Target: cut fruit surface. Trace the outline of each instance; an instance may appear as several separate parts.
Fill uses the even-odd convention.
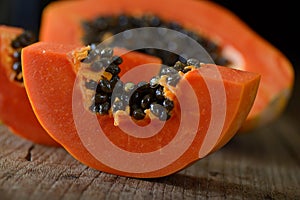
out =
[[[243,131],[252,130],[273,121],[283,112],[290,97],[294,82],[294,71],[292,66],[288,59],[277,49],[257,34],[235,15],[221,6],[209,1],[183,0],[152,1],[144,0],[135,1],[131,0],[85,0],[87,1],[67,2],[55,2],[48,5],[44,11],[41,25],[40,38],[43,41],[51,41],[68,44],[77,44],[86,45],[91,42],[95,42],[94,38],[101,38],[103,40],[112,35],[117,34],[116,30],[123,30],[122,27],[128,25],[128,28],[135,28],[145,26],[153,26],[157,27],[161,26],[185,33],[190,37],[196,40],[205,47],[212,57],[215,63],[224,63],[229,67],[257,73],[261,75],[261,82],[255,102],[249,115],[240,130]],[[178,12],[182,7],[190,12]],[[215,51],[210,52],[210,49],[215,49],[217,45],[217,57]],[[204,43],[199,42],[206,38]],[[158,56],[162,55],[158,52]]]
[[[219,149],[230,140],[239,129],[249,113],[255,99],[260,79],[259,74],[232,69],[211,64],[200,64],[196,66],[185,65],[184,69],[177,71],[172,74],[160,75],[158,79],[144,80],[150,85],[145,88],[145,84],[139,84],[142,79],[131,80],[127,74],[144,64],[148,64],[150,78],[158,74],[157,67],[160,63],[159,59],[134,52],[125,53],[116,49],[114,53],[107,49],[105,51],[99,50],[101,55],[99,60],[95,60],[91,63],[87,61],[90,54],[88,47],[79,47],[75,45],[65,45],[43,42],[39,42],[22,49],[22,62],[25,87],[37,118],[50,135],[54,138],[71,154],[81,162],[93,168],[106,172],[129,177],[141,177],[148,178],[165,176],[176,172],[198,160]],[[112,65],[120,65],[120,81],[110,91],[110,86],[104,86],[107,81],[111,83],[115,73],[107,70]],[[134,95],[129,96],[129,100],[122,99],[123,94],[141,94],[145,96],[159,92],[159,87],[163,87],[163,99],[161,95],[151,96],[156,100],[150,101],[151,98],[139,98]],[[92,63],[105,61],[111,63],[103,70],[96,71]],[[136,105],[143,109],[144,118],[131,114]],[[180,77],[175,84],[167,81],[176,73]],[[113,106],[120,101],[128,102],[127,107]],[[109,95],[110,100],[100,97],[96,100],[97,93],[104,95]],[[92,94],[90,84],[92,80],[97,83]],[[117,92],[117,86],[122,81],[123,92]],[[111,105],[106,111],[103,106],[107,103]],[[135,92],[129,93],[130,88],[135,88]],[[120,55],[124,62],[117,61]],[[146,106],[148,99],[151,105]],[[96,75],[100,79],[94,79]],[[96,107],[91,109],[91,105]]]
[[[21,48],[25,45],[30,43],[31,39],[25,34],[23,29],[15,27],[4,26],[0,26],[0,119],[5,125],[9,127],[11,131],[21,137],[39,144],[54,146],[59,146],[59,144],[54,141],[40,125],[31,107],[22,81],[22,75],[20,62]]]

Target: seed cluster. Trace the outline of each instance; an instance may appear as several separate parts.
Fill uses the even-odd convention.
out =
[[[35,42],[36,41],[35,37],[33,33],[28,31],[24,31],[23,33],[18,36],[11,42],[11,46],[13,49],[12,57],[13,59],[12,69],[15,73],[14,80],[18,82],[23,82],[22,70],[21,59],[21,49]]]
[[[102,16],[95,19],[95,20],[83,22],[82,26],[85,32],[83,39],[86,45],[91,44],[96,44],[103,41],[107,35],[114,35],[121,32],[135,28],[148,27],[164,27],[173,30],[178,31],[188,36],[196,41],[204,47],[216,64],[226,66],[230,64],[230,61],[225,58],[221,55],[221,47],[213,41],[208,39],[193,31],[187,29],[181,25],[175,22],[171,22],[165,21],[154,15],[132,16],[122,14],[118,16],[109,15],[107,16]],[[170,66],[174,65],[177,60],[182,59],[177,55],[171,52],[159,49],[146,48],[138,50],[138,51],[161,58],[163,64]],[[123,40],[128,40],[125,34]]]
[[[92,80],[86,80],[85,85],[86,89],[96,91],[91,100],[90,111],[104,115],[109,114],[109,111],[115,113],[120,110],[127,111],[135,120],[141,120],[145,118],[147,109],[149,109],[151,113],[159,119],[165,121],[170,118],[171,112],[174,107],[173,101],[167,98],[164,93],[164,87],[160,83],[161,76],[164,76],[167,84],[175,87],[181,78],[179,72],[185,73],[191,70],[191,66],[197,68],[201,66],[199,60],[192,58],[182,61],[177,61],[173,66],[162,68],[160,74],[151,78],[148,82],[143,81],[136,84],[132,82],[122,82],[118,75],[121,70],[119,66],[122,62],[122,58],[113,55],[113,49],[109,48],[100,49],[102,48],[93,46],[87,57],[81,62],[90,63],[89,67],[93,74],[94,73],[101,72],[102,75],[98,81]],[[112,76],[103,76],[103,72],[109,73]]]
[[[120,69],[119,65],[123,62],[121,57],[113,56],[113,49],[109,48],[100,49],[93,46],[87,57],[81,62],[89,63],[91,71],[95,73],[101,72],[101,77],[99,81],[91,80],[87,80],[85,83],[85,87],[88,89],[96,91],[96,92],[92,99],[92,103],[89,109],[93,112],[102,114],[108,114],[111,107],[111,98],[113,90],[116,85],[121,78],[117,75],[120,73]],[[112,75],[108,77],[103,76],[103,71]]]
[[[114,102],[112,107],[112,111],[115,112],[119,110],[125,110],[128,104],[130,111],[130,115],[137,120],[141,120],[145,118],[146,115],[145,112],[146,109],[150,109],[151,113],[163,121],[167,120],[170,116],[170,111],[174,108],[173,102],[165,97],[163,91],[163,86],[159,85],[158,83],[152,84],[151,80],[150,83],[144,82],[140,82],[136,84],[130,82],[126,83],[119,82],[116,86],[116,93],[113,97]]]

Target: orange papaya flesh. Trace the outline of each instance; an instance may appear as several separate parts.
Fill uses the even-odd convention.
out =
[[[54,138],[72,155],[81,162],[95,169],[114,174],[131,177],[147,178],[160,177],[174,173],[215,151],[219,149],[231,139],[241,126],[250,111],[255,99],[260,79],[259,74],[208,64],[202,64],[200,68],[195,68],[183,75],[176,87],[166,87],[165,94],[175,102],[171,117],[164,122],[152,117],[137,122],[122,112],[117,115],[96,115],[86,108],[85,95],[82,89],[81,69],[85,66],[78,62],[78,52],[82,52],[82,48],[78,50],[78,45],[65,45],[43,42],[39,42],[22,49],[22,64],[25,87],[34,111],[41,124],[50,135]],[[136,69],[130,61],[131,55],[122,59],[127,61],[127,65],[121,67],[124,77],[128,71]],[[145,64],[150,63],[159,63],[150,57]],[[146,58],[142,58],[140,62],[145,62]],[[152,75],[158,72],[153,69]]]
[[[68,2],[55,2],[48,5],[43,13],[40,34],[40,40],[45,41],[52,41],[69,44],[67,43],[83,44],[84,30],[82,26],[82,22],[95,19],[100,16],[115,15],[125,14],[131,16],[137,16],[147,13],[155,15],[167,21],[175,22],[182,25],[188,29],[193,30],[201,34],[218,43],[222,48],[222,55],[232,62],[231,67],[261,74],[261,82],[255,102],[246,120],[240,130],[240,132],[246,132],[262,126],[271,122],[278,118],[285,108],[290,97],[294,82],[294,70],[289,60],[275,47],[256,33],[233,13],[226,9],[210,1],[180,0],[164,1],[162,2],[157,0],[151,1],[143,0],[139,1],[125,0],[120,1],[114,0],[86,0],[88,1]],[[178,12],[178,8],[185,8],[191,12]]]
[[[32,109],[29,101],[23,83],[15,80],[16,75],[12,68],[13,63],[13,59],[12,55],[14,50],[11,45],[12,41],[17,37],[25,31],[21,28],[5,26],[1,25],[0,28],[0,121],[8,127],[15,134],[21,137],[36,143],[45,145],[54,146],[61,146],[52,139],[42,127],[39,123]]]

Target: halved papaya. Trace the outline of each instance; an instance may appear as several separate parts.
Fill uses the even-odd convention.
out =
[[[219,66],[212,64],[202,64],[189,59],[186,64],[179,61],[172,68],[166,68],[164,72],[157,76],[160,69],[160,60],[141,58],[146,66],[139,70],[140,64],[136,68],[130,59],[123,57],[123,61],[113,53],[115,49],[95,47],[91,50],[90,46],[65,45],[43,42],[39,42],[26,47],[22,51],[22,64],[25,88],[35,113],[40,122],[47,132],[61,144],[70,154],[83,163],[93,168],[106,172],[124,176],[149,178],[165,176],[176,172],[211,153],[218,150],[231,139],[241,126],[250,111],[256,96],[260,79],[258,74]],[[129,55],[135,53],[124,50],[120,55]],[[118,81],[114,82],[115,77]]]
[[[30,35],[20,28],[1,25],[0,28],[0,120],[11,129],[11,131],[21,137],[39,144],[54,146],[59,146],[59,144],[52,139],[42,127],[35,116],[30,104],[22,81],[21,62],[21,48],[26,45],[32,42]]]
[[[292,65],[286,57],[277,49],[253,31],[247,25],[231,12],[220,6],[210,1],[180,0],[169,0],[165,1],[155,0],[151,1],[145,0],[134,1],[130,0],[85,0],[87,1],[61,2],[56,2],[52,3],[45,8],[42,18],[40,34],[40,40],[45,41],[53,41],[63,43],[87,44],[97,41],[93,38],[100,38],[105,39],[109,36],[116,33],[117,30],[125,30],[121,27],[128,25],[128,21],[133,20],[127,28],[135,28],[143,26],[163,26],[171,29],[180,31],[184,33],[198,41],[202,41],[203,37],[207,39],[204,43],[199,42],[209,51],[217,46],[217,57],[214,51],[210,53],[216,64],[224,65],[235,68],[258,73],[262,76],[260,87],[253,107],[247,119],[239,131],[244,131],[251,130],[266,124],[276,119],[283,111],[290,97],[294,81],[294,73]],[[149,18],[147,15],[153,16],[146,23],[142,20]],[[180,12],[181,9],[188,10],[188,12]]]

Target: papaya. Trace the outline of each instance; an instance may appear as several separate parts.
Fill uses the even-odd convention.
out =
[[[21,48],[35,41],[31,33],[20,28],[1,25],[0,28],[0,121],[4,124],[9,127],[12,132],[21,137],[39,144],[53,146],[61,146],[53,139],[52,139],[42,127],[38,121],[32,109],[24,87],[21,69]]]
[[[133,51],[98,45],[94,46],[80,46],[80,44],[63,44],[39,41],[22,49],[22,68],[25,87],[33,109],[39,121],[48,133],[57,141],[75,158],[84,164],[98,170],[123,176],[141,178],[150,178],[166,176],[179,171],[194,162],[216,151],[226,144],[239,130],[249,113],[254,103],[260,81],[260,74],[233,69],[213,64],[206,64],[190,58],[185,62],[179,61],[161,71],[161,60],[155,57],[144,57]]]
[[[217,4],[210,1],[182,0],[169,0],[163,1],[155,0],[151,1],[143,0],[136,1],[130,0],[87,0],[83,1],[64,2],[62,1],[50,3],[43,12],[40,33],[40,41],[52,41],[67,44],[75,44],[86,45],[98,42],[102,42],[112,35],[117,34],[127,29],[145,27],[164,27],[184,33],[198,42],[206,49],[215,64],[257,73],[261,75],[261,81],[256,100],[247,118],[239,132],[247,132],[253,130],[269,123],[277,119],[284,110],[290,98],[294,82],[294,70],[292,64],[282,52],[259,35],[233,13]],[[175,56],[165,55],[159,51],[153,54],[162,59],[163,63],[170,64],[169,58]],[[149,54],[154,51],[143,50]],[[180,9],[189,10],[181,12]]]

